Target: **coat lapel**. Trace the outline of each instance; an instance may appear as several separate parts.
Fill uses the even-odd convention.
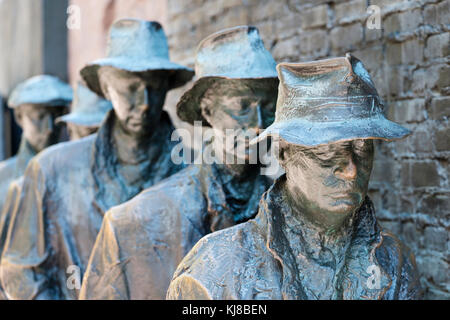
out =
[[[375,254],[377,249],[382,243],[383,239],[376,220],[372,203],[368,197],[365,201],[353,220],[350,244],[346,252],[345,266],[336,274],[335,283],[335,293],[331,299],[381,299],[391,284],[391,279],[378,262]],[[284,202],[280,188],[281,176],[269,190],[261,201],[260,208],[261,221],[267,225],[267,247],[275,259],[280,263],[282,278],[281,288],[283,299],[303,300],[316,298],[313,292],[303,285],[302,280],[306,275],[302,271],[302,266],[298,265],[285,233],[286,225],[284,207],[277,205]]]

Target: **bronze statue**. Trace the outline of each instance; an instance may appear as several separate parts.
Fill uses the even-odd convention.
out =
[[[173,144],[169,139],[174,128],[168,116],[162,109],[167,91],[183,84],[191,79],[194,71],[169,61],[167,40],[159,23],[132,19],[123,19],[114,23],[110,30],[108,46],[108,57],[94,62],[82,69],[81,74],[89,88],[112,102],[113,108],[106,117],[97,133],[76,141],[60,144],[41,153],[30,162],[25,173],[23,188],[7,236],[1,263],[1,280],[8,299],[74,299],[78,297],[82,275],[85,269],[105,212],[111,207],[128,200],[146,188],[181,169],[183,165],[173,165],[170,155]]]
[[[71,141],[72,140],[77,140],[87,136],[96,132],[100,126],[108,111],[112,109],[112,105],[111,102],[102,98],[85,87],[82,83],[78,83],[75,90],[74,100],[71,106],[71,112],[57,119],[57,122],[63,122],[67,125]]]
[[[194,164],[150,188],[126,203],[113,208],[106,214],[85,274],[80,295],[80,299],[164,299],[171,278],[179,262],[197,241],[206,234],[247,220],[257,214],[258,200],[269,185],[267,178],[259,174],[261,164],[249,161],[251,149],[247,147],[242,154],[232,153],[230,162],[221,162]],[[255,27],[243,26],[221,31],[211,35],[201,42],[197,50],[195,67],[198,78],[193,87],[184,94],[177,105],[177,113],[181,119],[192,124],[198,121],[222,134],[231,129],[239,131],[262,129],[273,123],[278,82],[274,60],[265,47]],[[231,154],[223,145],[212,142],[215,153]],[[246,160],[239,164],[236,157]]]
[[[257,140],[272,136],[279,139],[279,161],[285,172],[262,197],[257,217],[247,222],[209,235],[201,239],[179,265],[167,293],[167,299],[413,299],[418,297],[419,288],[414,256],[397,238],[381,229],[377,222],[374,209],[367,192],[374,151],[373,139],[389,140],[403,138],[409,131],[383,117],[382,104],[370,76],[360,61],[349,54],[345,57],[305,63],[282,63],[277,66],[280,82],[275,122]]]
[[[61,137],[61,128],[56,121],[57,117],[67,112],[67,107],[72,100],[72,90],[69,85],[51,75],[39,75],[28,79],[17,86],[11,94],[8,103],[9,107],[13,108],[15,120],[23,130],[20,147],[16,155],[0,163],[0,252],[2,251],[12,211],[23,181],[22,176],[28,163],[33,156],[47,147],[60,141]],[[0,288],[0,299],[6,299]]]
[[[21,142],[19,149],[16,155],[4,161],[0,162],[0,211],[3,206],[9,185],[13,180],[22,176],[29,161],[33,156],[45,148],[53,144],[58,142],[61,132],[61,127],[54,122],[56,118],[67,112],[67,107],[72,100],[72,90],[69,85],[63,82],[57,78],[49,75],[39,75],[31,78],[18,85],[12,92],[8,101],[8,106],[14,110],[14,116],[16,121],[23,130]]]
[[[71,113],[59,117],[55,119],[55,123],[65,122],[68,126],[71,140],[76,140],[94,133],[97,131],[102,121],[106,114],[112,107],[110,102],[99,97],[80,83],[77,86],[71,106]],[[2,251],[8,228],[10,219],[19,202],[19,198],[23,183],[23,176],[12,181],[9,186],[5,199],[6,200],[1,211],[0,218],[0,252]],[[0,297],[4,299],[6,297]]]

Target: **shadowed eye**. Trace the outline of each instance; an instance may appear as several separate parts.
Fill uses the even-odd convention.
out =
[[[128,86],[128,90],[132,92],[135,92],[140,88],[141,84],[137,82],[138,83],[133,83]]]
[[[240,108],[241,110],[245,110],[249,108],[250,104],[251,103],[247,100],[242,100],[240,104]]]
[[[359,139],[353,141],[353,148],[356,153],[360,155],[364,155],[370,152],[372,143],[371,142],[370,140]]]
[[[247,103],[242,103],[242,102],[238,104],[233,104],[233,106],[230,106],[230,110],[232,115],[235,116],[240,117],[248,115],[251,110],[250,105]]]
[[[336,155],[335,149],[330,145],[323,145],[325,146],[320,146],[312,148],[306,151],[308,153],[312,155],[316,158],[322,161],[328,161],[334,158]]]
[[[329,161],[333,159],[336,155],[334,151],[329,151],[327,152],[322,152],[314,153],[315,157],[322,161]]]

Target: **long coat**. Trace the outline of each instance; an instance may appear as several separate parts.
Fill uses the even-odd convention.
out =
[[[259,212],[256,218],[244,223],[209,235],[201,239],[179,265],[175,273],[167,294],[167,299],[291,299],[295,300],[312,299],[413,299],[418,297],[419,288],[417,272],[413,255],[398,239],[388,233],[381,231],[376,221],[374,210],[370,198],[366,199],[351,221],[348,233],[340,246],[341,250],[333,251],[324,246],[326,235],[321,234],[305,221],[293,219],[292,209],[286,205],[281,186],[285,180],[282,176],[261,199]]]
[[[81,280],[105,212],[111,207],[127,201],[144,189],[180,170],[182,166],[174,165],[170,157],[171,150],[175,142],[170,141],[173,127],[167,114],[163,113],[162,119],[152,138],[154,147],[151,151],[154,156],[140,178],[130,182],[120,174],[120,166],[112,143],[111,130],[115,117],[113,109],[108,115],[97,134],[92,135],[76,141],[58,144],[42,152],[30,161],[24,176],[24,182],[19,202],[11,220],[1,263],[1,279],[4,290],[9,299],[77,299],[79,292]]]
[[[228,199],[223,187],[220,171],[214,166],[204,165],[200,166],[192,165],[147,190],[128,202],[113,208],[105,216],[102,228],[96,241],[82,285],[80,299],[164,299],[172,276],[178,264],[200,238],[212,231],[233,225],[241,220],[247,220],[257,214],[258,199],[269,186],[268,178],[259,175],[254,179],[252,192],[239,215],[228,206]]]
[[[7,234],[10,220],[13,213],[17,207],[19,200],[20,193],[23,185],[23,175],[17,179],[12,181],[9,186],[7,194],[6,201],[1,212],[0,217],[0,252],[3,252],[3,249]],[[0,285],[0,300],[7,300],[6,296],[4,292]]]
[[[2,210],[0,216],[0,252],[2,252],[3,248],[6,238],[9,226],[10,219],[18,205],[21,191],[23,186],[23,176],[19,177],[19,178],[12,181],[9,186],[6,198],[6,202],[5,202]]]
[[[16,179],[20,177],[24,174],[27,164],[36,153],[29,144],[23,137],[18,151],[16,155],[4,161],[0,162],[0,210],[2,209],[7,197],[8,189],[11,182]]]

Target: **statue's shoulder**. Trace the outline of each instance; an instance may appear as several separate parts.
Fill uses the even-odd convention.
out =
[[[5,178],[13,175],[17,160],[17,159],[16,155],[5,160],[0,162],[0,181],[4,180]]]
[[[200,187],[200,170],[198,166],[192,165],[183,169],[141,192],[138,196],[134,197],[138,201],[147,201],[148,198],[152,200],[162,194],[169,193],[171,198],[179,200],[186,200],[185,195],[191,193],[195,189]]]
[[[12,190],[17,190],[15,191],[21,190],[22,187],[24,182],[24,177],[23,175],[18,178],[17,178],[10,182],[9,189]]]
[[[264,246],[264,240],[258,227],[253,219],[246,222],[227,228],[208,234],[199,241],[191,251],[189,255],[196,258],[198,257],[205,258],[214,258],[217,262],[230,263],[229,258],[232,256],[234,260],[248,257],[247,253],[256,247],[262,245]]]
[[[410,264],[415,263],[415,258],[413,253],[411,249],[392,233],[388,231],[382,230],[381,235],[383,240],[380,247],[378,251],[384,251],[384,255],[388,256],[392,262],[393,257],[397,263],[406,264]]]
[[[421,289],[419,281],[419,276],[414,255],[411,249],[393,234],[387,231],[382,231],[381,234],[383,240],[376,253],[377,259],[384,270],[389,273],[390,276],[393,281],[393,285],[390,291],[395,299],[417,299],[421,297]]]
[[[96,135],[94,134],[75,141],[62,142],[49,147],[37,154],[31,161],[43,168],[69,168],[75,165],[85,166],[89,163],[93,144],[94,144]]]
[[[198,211],[197,203],[201,197],[201,191],[199,185],[199,181],[197,178],[198,169],[193,166],[190,166],[146,189],[130,200],[112,208],[108,211],[106,216],[109,221],[116,226],[125,226],[129,224],[146,223],[152,220],[158,219],[160,215],[170,215],[171,212],[178,213],[189,209]],[[189,203],[185,200],[189,198]],[[198,201],[190,201],[194,199]]]
[[[259,279],[256,275],[258,268],[264,265],[263,261],[267,260],[268,256],[265,246],[265,240],[254,220],[250,220],[244,223],[209,234],[201,239],[197,243],[179,265],[173,277],[172,283],[168,293],[168,299],[224,299],[245,297],[243,282],[249,284],[255,279]],[[227,288],[225,293],[224,288]]]

